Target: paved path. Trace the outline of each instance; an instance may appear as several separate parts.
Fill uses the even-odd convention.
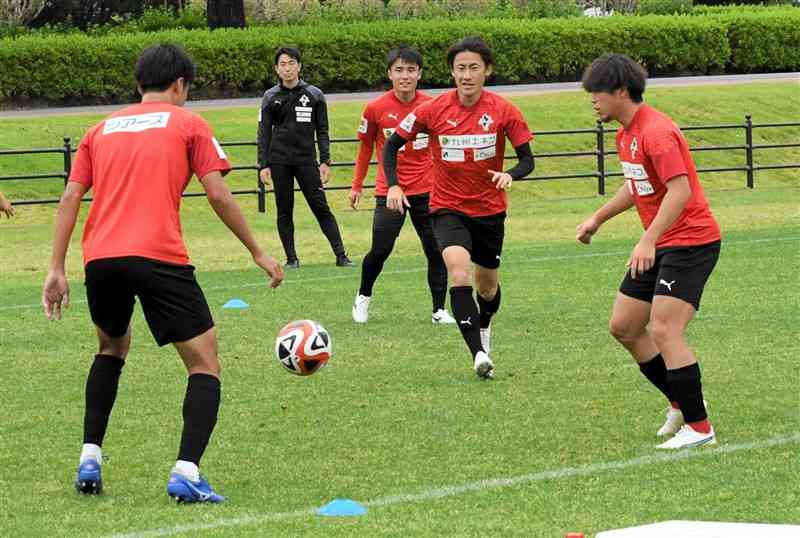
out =
[[[736,84],[758,82],[778,82],[795,81],[798,85],[798,94],[800,98],[800,72],[785,73],[708,76],[654,78],[648,80],[649,87]],[[106,114],[119,109],[121,105],[59,107],[38,109],[10,110],[0,111],[0,119],[35,117],[53,115],[99,113]],[[517,85],[501,85],[489,87],[493,91],[507,95],[551,93],[566,91],[577,91],[581,89],[579,81],[558,83],[527,84]],[[261,98],[237,98],[235,99],[199,100],[187,102],[187,108],[197,111],[219,108],[258,108]],[[357,93],[339,93],[325,94],[329,102],[373,99],[383,92],[359,92]],[[425,92],[435,95],[448,89],[431,89]]]

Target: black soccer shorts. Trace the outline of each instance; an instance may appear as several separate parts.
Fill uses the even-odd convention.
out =
[[[85,283],[91,319],[103,332],[114,338],[122,337],[126,332],[131,320],[136,295],[138,296],[149,328],[159,346],[188,340],[205,332],[215,325],[204,295],[195,278],[193,265],[176,265],[141,257],[120,257],[90,261],[85,268]]]
[[[705,285],[719,258],[721,247],[720,240],[703,245],[691,246],[680,246],[657,248],[654,266],[634,280],[627,271],[619,289],[622,294],[651,303],[654,295],[663,295],[675,297],[691,304],[698,310]]]
[[[504,234],[505,212],[485,217],[471,217],[459,212],[451,210],[438,210],[432,214],[432,220],[434,232],[440,251],[450,246],[461,246],[470,252],[471,259],[475,264],[490,269],[496,269],[500,265]]]

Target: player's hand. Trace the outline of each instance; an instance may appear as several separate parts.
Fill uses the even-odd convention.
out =
[[[0,212],[5,213],[6,217],[9,218],[15,214],[15,210],[10,202],[6,199],[2,193],[0,193]]]
[[[591,217],[576,227],[576,240],[585,244],[590,244],[592,236],[596,233],[600,226],[595,217]]]
[[[488,173],[492,175],[491,181],[495,183],[497,190],[502,190],[507,188],[511,186],[513,179],[510,174],[505,172],[489,170]]]
[[[270,286],[272,288],[277,288],[282,282],[284,278],[284,273],[282,265],[272,257],[264,254],[254,257],[255,263],[265,271],[271,277]]]
[[[401,187],[396,184],[388,189],[386,203],[388,209],[397,211],[403,215],[405,208],[410,207],[410,203],[404,193]]]
[[[631,277],[633,279],[647,271],[653,267],[655,259],[655,244],[642,240],[640,240],[635,247],[630,257],[627,265],[630,271]]]
[[[47,320],[60,320],[62,307],[68,307],[69,303],[69,286],[64,272],[51,270],[48,274],[43,288],[42,297],[42,303]]]
[[[323,163],[319,167],[320,177],[321,183],[324,185],[328,183],[330,176],[330,165]]]
[[[356,209],[359,203],[362,196],[362,192],[351,189],[351,190],[348,196],[349,204],[352,209]]]
[[[261,170],[259,174],[260,181],[268,188],[272,186],[271,177],[271,169],[268,167]]]

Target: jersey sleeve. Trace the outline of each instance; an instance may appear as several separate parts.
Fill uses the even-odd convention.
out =
[[[512,104],[507,103],[505,118],[506,120],[504,129],[507,137],[515,148],[532,140],[533,136],[529,127],[520,110]]]
[[[193,134],[189,154],[190,167],[199,180],[212,172],[218,171],[225,175],[231,170],[231,166],[224,151],[219,143],[213,135],[211,129],[205,121],[199,117],[193,118]]]
[[[364,109],[357,132],[358,139],[369,145],[374,145],[377,132],[377,122],[376,115],[373,108],[368,104]]]
[[[394,132],[406,140],[414,140],[419,132],[427,132],[431,107],[429,106],[432,101],[429,101],[417,107],[412,113],[411,111],[397,126]]]
[[[682,154],[679,139],[680,133],[672,129],[658,129],[647,133],[643,141],[645,155],[650,161],[659,179],[664,183],[676,177],[683,175],[688,175],[688,170]]]
[[[89,189],[93,186],[93,165],[91,157],[91,141],[95,130],[88,130],[80,143],[70,171],[69,181],[77,182]]]

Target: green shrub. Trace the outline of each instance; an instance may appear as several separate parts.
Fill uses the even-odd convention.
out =
[[[374,21],[386,18],[386,7],[383,0],[326,0],[322,12],[323,19],[327,21],[345,23],[355,21]]]
[[[258,0],[258,8],[250,20],[257,23],[274,25],[275,24],[291,24],[295,25],[312,24],[318,23],[321,19],[322,13],[322,7],[319,0]]]
[[[728,64],[730,70],[737,72],[749,72],[767,70],[800,71],[800,9],[791,8],[757,11],[748,10],[724,12],[716,18],[726,25],[728,39],[731,49],[731,54]]]
[[[687,14],[693,12],[693,0],[639,0],[637,13],[642,15],[655,14],[669,15],[670,14]]]
[[[575,0],[512,0],[513,11],[516,16],[528,18],[547,18],[570,17],[577,16],[581,13]]]

